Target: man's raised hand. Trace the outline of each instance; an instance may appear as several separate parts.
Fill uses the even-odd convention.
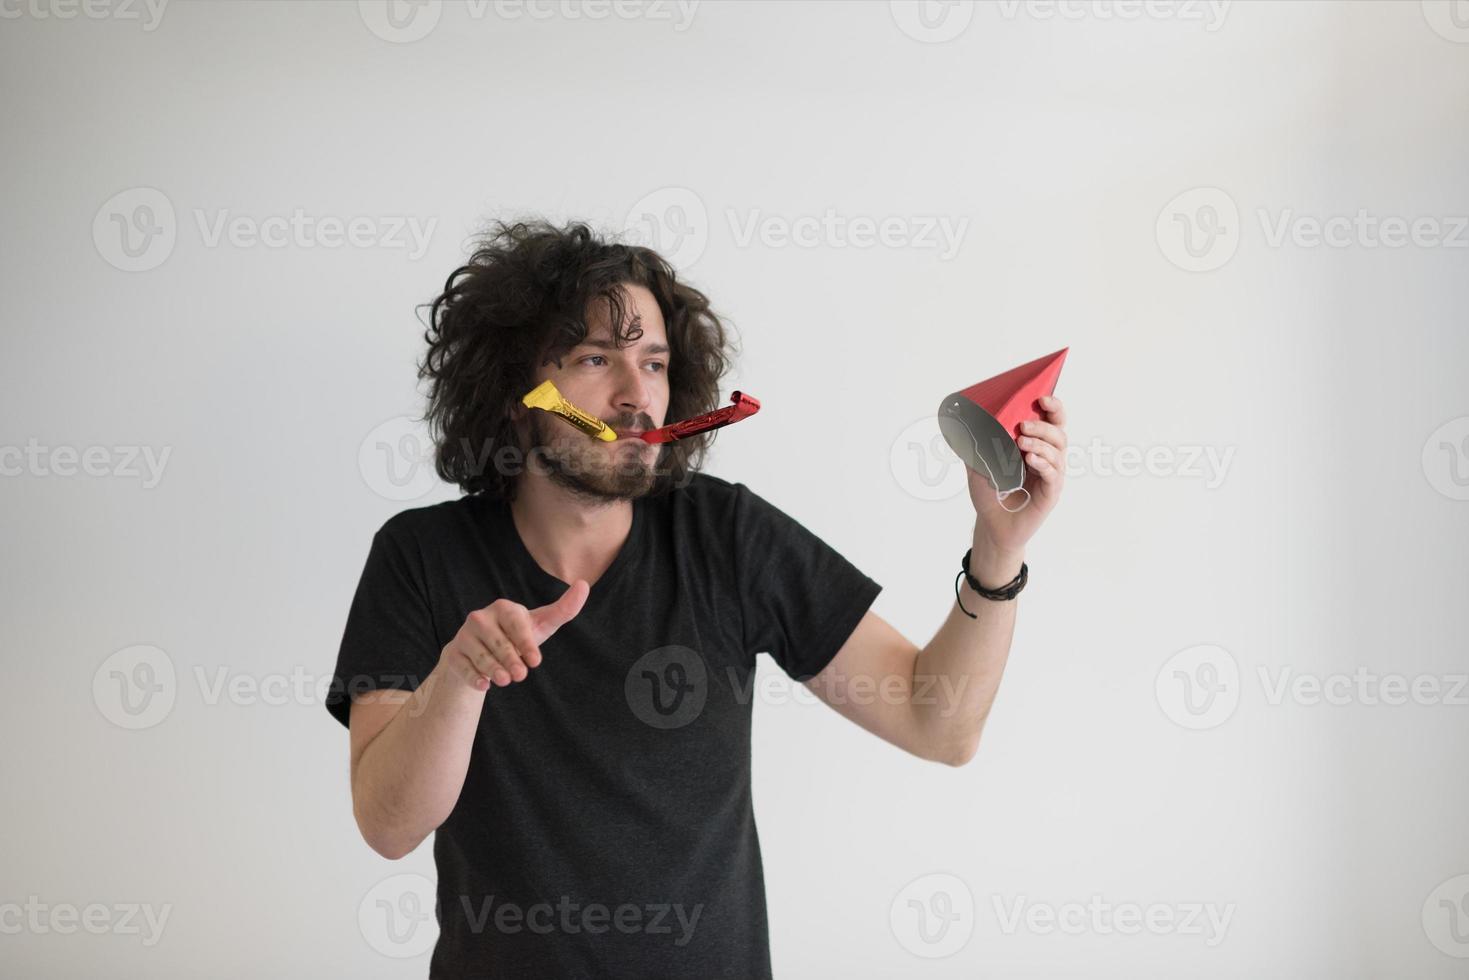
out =
[[[441,662],[455,675],[477,690],[486,691],[492,683],[501,687],[526,679],[530,670],[541,663],[540,645],[580,612],[589,594],[590,585],[579,578],[553,603],[534,609],[503,598],[470,613],[456,635],[442,651]]]

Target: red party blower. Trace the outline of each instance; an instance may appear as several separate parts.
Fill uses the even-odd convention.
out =
[[[685,420],[642,432],[635,437],[650,443],[665,443],[688,437],[742,420],[758,412],[760,405],[758,400],[739,391],[733,391],[731,398],[731,405]]]

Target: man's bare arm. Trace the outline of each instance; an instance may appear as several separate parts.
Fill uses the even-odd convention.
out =
[[[869,610],[828,666],[806,684],[831,707],[866,730],[922,759],[958,766],[973,758],[1008,658],[1015,620],[1015,602],[984,600],[961,583],[963,605],[977,616],[972,620],[955,607],[925,648],[918,647],[878,615]],[[1012,556],[984,563],[971,562],[971,570],[985,586],[1007,582],[1020,570],[1021,558]]]
[[[959,597],[968,616],[955,604],[934,637],[921,650],[870,610],[828,666],[807,684],[825,702],[867,730],[922,758],[962,766],[975,755],[1008,659],[1014,629],[1017,600],[985,600],[961,582]],[[1025,504],[1017,508],[1005,504],[988,478],[968,470],[968,487],[976,512],[969,571],[983,587],[995,589],[1011,581],[1022,570],[1024,546],[1057,503],[1064,481],[1065,407],[1054,395],[1037,399],[1041,419],[1022,422],[1017,443],[1029,468]],[[854,682],[877,694],[858,697]]]
[[[355,698],[351,710],[351,780],[354,817],[366,843],[382,856],[394,861],[410,853],[451,814],[462,789],[485,694],[461,682],[445,684],[440,665],[416,691],[378,690]]]
[[[532,610],[504,598],[470,613],[461,629],[443,650],[437,665],[415,691],[379,690],[354,698],[349,719],[351,738],[351,780],[354,816],[365,841],[382,856],[395,860],[411,852],[450,815],[462,791],[486,693],[492,684],[501,687],[524,680],[543,660],[539,645],[580,611],[590,591],[586,581],[578,580],[554,603]]]

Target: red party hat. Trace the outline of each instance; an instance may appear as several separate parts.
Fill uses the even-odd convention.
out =
[[[940,429],[952,449],[971,469],[988,476],[1002,494],[1015,491],[1024,484],[1024,464],[1016,441],[1020,436],[1019,426],[1023,421],[1040,419],[1038,398],[1053,394],[1069,347],[1022,365],[953,393],[944,399],[938,414]]]
[[[1020,422],[1040,419],[1037,399],[1053,394],[1068,351],[1068,347],[975,384],[957,393],[973,402],[990,414],[1015,440],[1020,437]]]

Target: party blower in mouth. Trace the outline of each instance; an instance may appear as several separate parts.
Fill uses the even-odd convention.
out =
[[[759,400],[735,390],[731,397],[731,404],[701,415],[654,429],[623,435],[623,439],[634,439],[656,444],[670,442],[689,437],[745,419],[759,411]],[[521,402],[529,407],[541,409],[557,416],[592,437],[604,441],[618,441],[618,433],[594,415],[579,409],[566,399],[549,379],[542,382],[524,396]]]

